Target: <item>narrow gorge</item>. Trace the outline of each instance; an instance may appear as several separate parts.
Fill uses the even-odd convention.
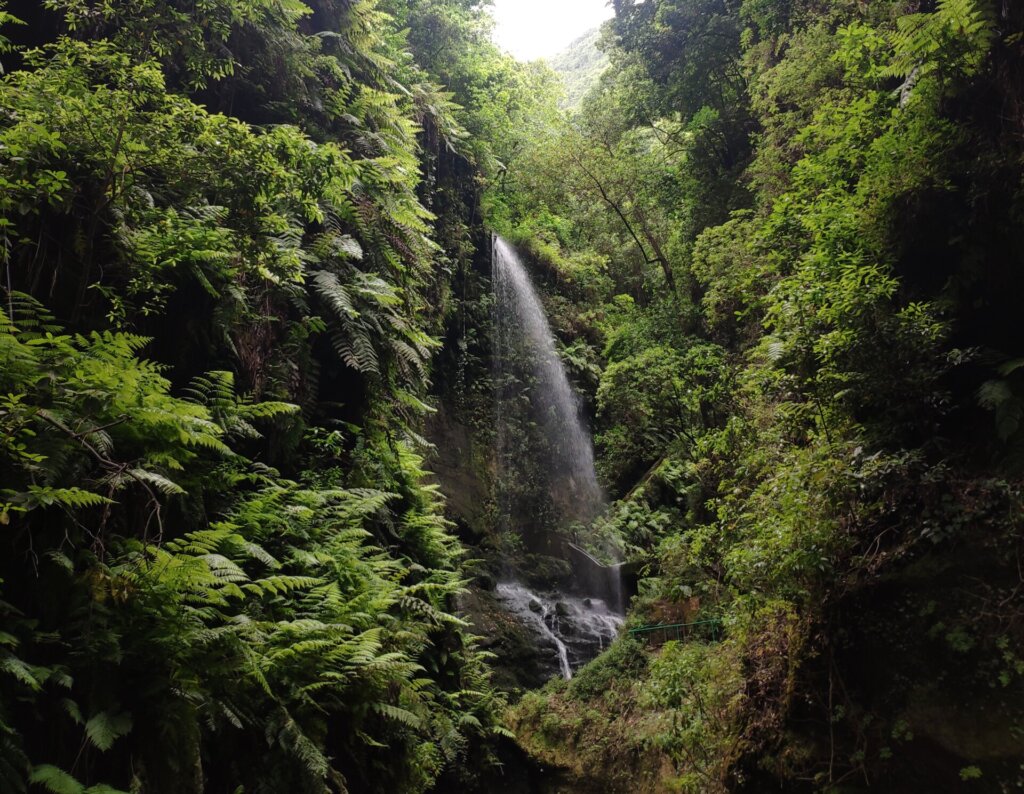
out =
[[[1024,791],[1024,331],[1024,3],[996,0],[0,0],[0,794],[932,794]]]

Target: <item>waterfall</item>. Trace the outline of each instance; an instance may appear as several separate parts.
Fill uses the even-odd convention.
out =
[[[515,531],[529,549],[567,560],[573,568],[572,582],[565,582],[564,592],[537,595],[515,580],[498,585],[498,593],[506,608],[534,632],[540,646],[550,647],[557,654],[561,676],[571,679],[573,667],[588,661],[614,639],[623,620],[620,567],[603,565],[580,547],[568,541],[566,532],[584,530],[603,512],[607,502],[595,474],[593,447],[580,400],[569,380],[540,299],[519,256],[507,242],[496,236],[493,241],[492,280],[494,299],[493,351],[495,388],[495,413],[498,460],[498,508],[504,531]]]
[[[506,603],[509,609],[522,618],[552,643],[556,650],[561,674],[567,680],[572,678],[572,670],[569,660],[568,647],[554,629],[558,629],[557,610],[550,602],[546,602],[517,582],[500,583],[497,587],[498,594]]]
[[[582,418],[580,400],[570,384],[541,302],[518,255],[501,237],[494,237],[492,275],[495,300],[495,357],[498,387],[499,459],[506,464],[517,448],[501,431],[507,429],[505,419],[514,414],[523,394],[516,384],[509,386],[509,377],[518,364],[525,363],[532,372],[529,394],[530,412],[542,429],[549,448],[547,471],[551,496],[563,521],[591,521],[605,506],[604,496],[596,477],[591,439]],[[514,470],[515,465],[504,465],[505,470]]]

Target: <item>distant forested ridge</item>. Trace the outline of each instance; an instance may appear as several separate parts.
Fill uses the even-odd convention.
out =
[[[584,97],[597,82],[609,64],[608,54],[599,47],[600,27],[589,31],[569,45],[565,50],[547,60],[548,65],[562,80],[565,86],[566,94],[561,104],[568,109],[577,108]]]

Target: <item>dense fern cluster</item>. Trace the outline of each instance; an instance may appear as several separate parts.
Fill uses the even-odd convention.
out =
[[[447,610],[447,598],[460,586],[454,567],[458,553],[440,517],[437,497],[415,485],[422,475],[411,450],[400,454],[419,499],[377,490],[341,487],[342,472],[316,472],[292,481],[234,451],[241,439],[259,439],[257,427],[298,410],[287,403],[253,403],[235,396],[230,372],[209,373],[175,398],[157,365],[136,357],[146,340],[129,334],[65,335],[32,299],[13,293],[14,322],[3,320],[4,459],[3,522],[25,554],[4,576],[4,787],[17,790],[31,761],[33,779],[78,790],[67,775],[160,791],[180,791],[215,781],[245,781],[256,790],[318,790],[326,784],[371,786],[370,759],[378,748],[410,747],[386,762],[388,779],[408,790],[420,789],[492,727],[497,701],[489,694],[481,659]],[[420,563],[413,570],[373,542],[386,526]],[[24,595],[35,591],[44,599],[30,611]],[[45,743],[36,745],[36,719],[45,724]]]
[[[441,140],[452,160],[464,135],[452,101],[410,57],[399,25],[369,0],[304,3],[293,0],[186,2],[48,0],[5,4],[0,107],[0,254],[5,276],[0,328],[0,609],[0,789],[20,792],[33,783],[49,791],[423,791],[445,773],[453,781],[488,763],[502,704],[490,687],[484,655],[453,611],[463,553],[443,516],[443,501],[423,469],[418,427],[452,271],[435,265],[456,262],[472,250],[464,214],[475,196],[472,163],[445,171],[421,143]],[[429,212],[420,198],[429,189],[467,192],[471,199]],[[449,258],[434,239],[440,234],[462,246]]]

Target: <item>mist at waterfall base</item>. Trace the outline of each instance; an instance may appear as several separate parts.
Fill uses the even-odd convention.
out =
[[[607,504],[595,472],[592,441],[582,415],[581,401],[568,378],[541,302],[519,255],[504,239],[494,237],[492,256],[492,282],[494,297],[493,349],[498,476],[498,515],[500,532],[514,534],[527,550],[566,560],[572,572],[554,591],[533,592],[509,573],[496,589],[500,601],[536,636],[539,645],[557,655],[561,676],[571,678],[573,669],[592,659],[614,639],[624,619],[619,566],[602,564],[586,550],[588,529],[603,512]],[[602,555],[614,559],[617,550],[610,546],[599,549]]]

